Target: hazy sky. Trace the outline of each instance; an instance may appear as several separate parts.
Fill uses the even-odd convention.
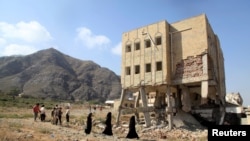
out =
[[[224,54],[226,81],[226,87],[227,93],[234,92],[239,92],[242,96],[244,100],[244,105],[250,105],[250,87],[249,83],[250,79],[250,67],[249,63],[250,57],[250,0],[0,0],[0,56],[19,55],[27,55],[40,50],[53,47],[63,53],[78,59],[85,60],[91,60],[103,67],[106,67],[120,75],[121,67],[121,43],[122,33],[140,27],[160,21],[165,20],[171,23],[202,14],[206,14],[215,34],[219,37],[221,46]]]

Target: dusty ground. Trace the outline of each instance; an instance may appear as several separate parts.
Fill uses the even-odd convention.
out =
[[[101,122],[105,121],[106,115],[109,111],[113,113],[112,120],[114,124],[116,113],[110,109],[104,109],[99,112],[98,108],[94,114],[93,120],[93,126],[92,131],[90,135],[85,135],[84,131],[88,110],[84,110],[83,111],[84,107],[71,107],[71,117],[69,126],[66,125],[65,120],[65,115],[63,115],[63,125],[54,125],[49,122],[50,118],[50,111],[47,110],[47,118],[46,122],[37,121],[35,122],[32,117],[29,116],[25,118],[9,118],[6,116],[2,116],[0,119],[0,140],[3,141],[54,141],[108,141],[112,140],[116,141],[120,141],[132,140],[124,138],[128,132],[128,128],[126,125],[126,118],[123,117],[124,121],[124,126],[115,127],[112,129],[114,136],[106,136],[101,134],[104,128],[104,124]],[[153,126],[149,128],[144,128],[143,125],[136,125],[137,132],[140,138],[139,140],[148,141],[159,141],[163,140],[176,141],[189,141],[187,140],[196,141],[203,141],[207,140],[207,130],[203,129],[200,129],[192,118],[188,117],[184,117],[191,123],[188,123],[181,121],[181,117],[183,117],[183,113],[180,113],[175,119],[174,123],[176,128],[170,130],[165,126]],[[11,114],[16,113],[22,115],[32,114],[32,109],[15,109],[11,108],[9,109],[1,109],[0,113]]]

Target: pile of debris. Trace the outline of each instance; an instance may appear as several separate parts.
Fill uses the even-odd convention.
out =
[[[235,105],[242,106],[243,102],[243,100],[239,92],[235,93],[230,93],[226,94],[226,95],[225,99],[227,103],[234,104]]]
[[[160,124],[156,124],[157,122],[155,118],[151,118],[151,126],[149,127],[145,127],[145,124],[136,123],[136,130],[141,140],[142,139],[153,140],[164,139],[168,139],[189,140],[195,140],[198,138],[207,138],[207,128],[203,126],[189,113],[187,113],[183,111],[178,111],[178,112],[175,117],[174,115],[173,122],[173,129],[170,130],[167,122],[161,122]],[[126,135],[129,131],[129,121],[125,121],[123,120],[121,124],[118,126],[113,125],[113,133],[119,138],[125,138]],[[94,127],[99,129],[99,132],[103,130],[105,128],[105,124],[101,122],[95,121]]]

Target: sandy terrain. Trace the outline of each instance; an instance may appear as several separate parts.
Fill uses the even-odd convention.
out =
[[[115,121],[116,112],[109,109],[105,109],[101,111],[98,110],[94,113],[92,130],[91,134],[87,135],[84,132],[85,125],[88,112],[88,110],[82,110],[85,108],[76,108],[72,107],[71,110],[71,115],[70,124],[67,126],[65,122],[65,115],[63,115],[63,125],[55,125],[51,124],[50,119],[50,111],[47,111],[47,117],[46,122],[36,121],[36,123],[32,117],[24,118],[5,118],[7,117],[0,118],[0,140],[7,141],[60,141],[108,141],[112,140],[116,141],[120,141],[133,140],[125,138],[128,132],[127,122],[125,119],[122,126],[112,128],[114,136],[109,136],[103,135],[102,132],[105,126],[102,121],[105,121],[106,115],[109,111],[113,113],[112,120],[112,125]],[[170,130],[165,126],[161,125],[155,126],[148,128],[144,128],[143,125],[136,125],[137,132],[140,138],[139,140],[148,141],[159,141],[163,140],[176,141],[185,141],[189,140],[194,141],[203,141],[207,140],[207,130],[201,129],[193,119],[189,117],[185,117],[190,122],[187,127],[187,123],[183,122],[180,117],[184,117],[181,113],[174,119],[175,129]],[[13,114],[14,112],[18,112],[18,114],[23,114],[32,113],[32,110],[28,109],[7,109],[0,111],[8,114]]]

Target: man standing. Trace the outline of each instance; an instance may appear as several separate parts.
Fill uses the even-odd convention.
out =
[[[39,113],[40,113],[40,110],[39,103],[35,103],[37,104],[34,106],[33,106],[34,120],[35,122],[37,118]]]
[[[42,122],[44,122],[46,117],[45,109],[44,105],[42,105],[40,111],[40,117]]]

